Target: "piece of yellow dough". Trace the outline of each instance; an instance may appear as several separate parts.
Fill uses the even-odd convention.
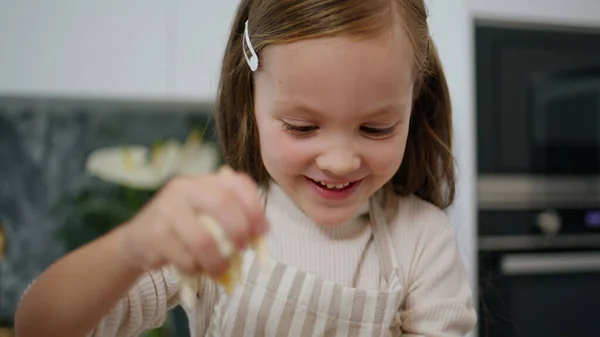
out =
[[[223,287],[227,294],[231,295],[242,281],[242,273],[243,251],[236,250],[235,246],[230,242],[222,228],[215,219],[205,214],[199,216],[198,222],[207,229],[213,238],[221,255],[229,259],[229,267],[226,273],[222,277],[213,280]],[[186,277],[180,273],[180,296],[183,305],[188,308],[193,308],[197,298],[198,289],[200,282],[196,277]],[[265,268],[268,262],[268,253],[265,240],[260,236],[251,243],[251,247],[255,252],[261,266],[261,268]],[[229,175],[234,173],[229,167],[224,167],[219,170],[219,174],[224,175]]]

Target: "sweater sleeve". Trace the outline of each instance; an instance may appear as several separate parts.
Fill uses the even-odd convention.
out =
[[[136,337],[146,331],[162,326],[166,319],[168,311],[181,303],[179,292],[179,279],[177,273],[168,266],[156,271],[149,272],[142,276],[130,290],[87,336],[90,337],[104,337],[108,336],[123,337]],[[198,278],[199,285],[197,295],[198,300],[193,308],[183,307],[189,319],[192,336],[203,336],[209,325],[218,293],[217,286],[203,277]]]
[[[148,272],[141,277],[137,282],[129,291],[99,323],[88,335],[88,337],[102,337],[107,336],[124,337],[137,336],[146,331],[163,325],[166,319],[168,310],[174,307],[179,303],[178,290],[178,281],[167,267],[159,270]]]
[[[405,262],[406,270],[406,297],[400,313],[402,324],[403,337],[415,337],[419,336],[436,337],[450,337],[463,336],[474,328],[477,318],[470,285],[460,252],[458,248],[454,230],[451,226],[445,214],[440,210],[428,208],[428,214],[419,218],[426,221],[414,221],[410,235],[413,250],[410,254],[410,261]]]

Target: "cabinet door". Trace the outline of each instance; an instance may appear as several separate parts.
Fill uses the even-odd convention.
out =
[[[221,0],[217,1],[205,0],[172,0],[171,16],[174,23],[174,39],[172,45],[168,46],[169,51],[173,53],[172,69],[169,70],[168,90],[170,97],[211,102],[215,99],[223,54],[230,28],[239,0]]]
[[[0,94],[30,94],[96,97],[153,97],[166,95],[167,41],[167,0],[94,0],[90,1],[68,0],[47,1],[43,0],[0,0]]]

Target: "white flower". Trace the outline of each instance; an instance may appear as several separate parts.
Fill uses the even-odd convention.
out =
[[[99,149],[91,153],[86,162],[86,169],[91,175],[106,181],[138,189],[149,190],[155,190],[159,188],[170,178],[177,175],[210,172],[216,169],[219,159],[218,149],[212,144],[203,143],[200,133],[192,132],[184,144],[171,140],[150,149],[142,146],[124,146]]]

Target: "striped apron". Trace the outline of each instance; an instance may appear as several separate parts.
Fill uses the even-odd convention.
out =
[[[382,274],[381,290],[362,290],[341,285],[276,261],[262,269],[252,250],[245,254],[244,267],[245,283],[229,297],[221,293],[206,336],[234,336],[239,337],[262,336],[357,336],[399,336],[401,324],[399,310],[403,296],[403,290],[398,273],[398,265],[384,216],[380,206],[371,197],[370,212],[374,242],[378,250]]]

